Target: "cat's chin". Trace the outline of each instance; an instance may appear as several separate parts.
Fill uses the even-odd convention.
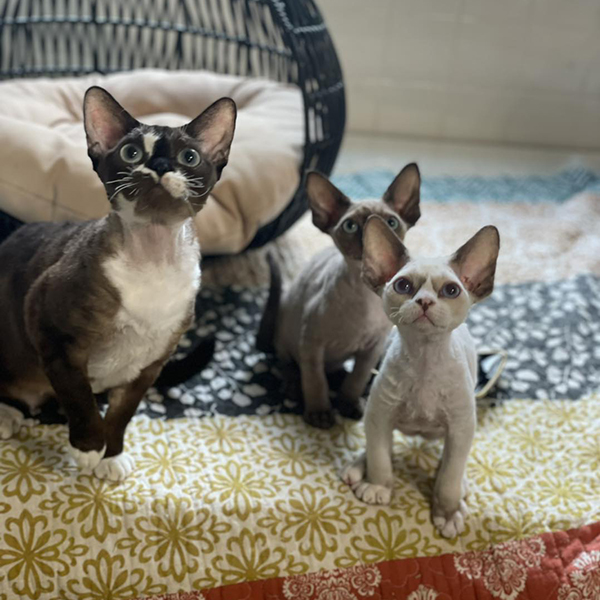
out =
[[[419,319],[418,321],[412,323],[411,326],[414,330],[425,332],[440,332],[446,329],[438,325],[427,319],[423,320]]]
[[[427,314],[423,313],[412,322],[417,325],[421,324],[425,325],[429,324],[435,326],[437,326],[436,325]]]
[[[405,332],[409,334],[430,335],[436,335],[448,333],[453,329],[432,321],[428,318],[421,318],[425,315],[418,317],[411,322],[395,322],[396,327],[402,332]]]

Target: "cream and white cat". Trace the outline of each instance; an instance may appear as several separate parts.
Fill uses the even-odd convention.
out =
[[[369,504],[386,504],[390,502],[393,482],[392,459],[392,441],[394,428],[405,434],[444,439],[444,451],[435,484],[432,506],[432,522],[444,537],[454,537],[463,531],[467,509],[464,500],[467,491],[465,468],[474,435],[476,422],[475,390],[477,365],[475,345],[464,322],[471,306],[492,293],[499,246],[499,234],[494,226],[484,227],[450,258],[412,259],[403,244],[381,218],[369,217],[364,233],[362,277],[370,287],[381,295],[385,311],[395,327],[391,334],[391,342],[370,393],[365,414],[366,452],[342,471],[342,479],[351,487],[358,498]]]

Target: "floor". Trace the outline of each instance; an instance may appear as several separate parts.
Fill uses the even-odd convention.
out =
[[[492,145],[480,143],[455,143],[443,141],[349,133],[346,137],[335,170],[336,175],[368,169],[398,170],[407,163],[415,161],[419,164],[422,173],[427,176],[462,174],[490,176],[497,175],[505,175],[546,174],[574,167],[586,167],[600,172],[600,151],[595,151],[502,145]]]

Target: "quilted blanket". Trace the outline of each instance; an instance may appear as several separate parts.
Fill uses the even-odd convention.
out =
[[[363,425],[341,419],[331,431],[313,430],[300,419],[301,408],[282,393],[276,364],[254,349],[254,334],[266,292],[262,253],[217,261],[205,266],[205,285],[198,300],[198,321],[183,339],[176,360],[212,331],[219,340],[214,360],[206,370],[177,388],[151,390],[128,429],[126,444],[137,462],[133,476],[120,484],[109,484],[77,472],[65,453],[67,429],[47,414],[44,424],[23,429],[15,438],[0,442],[0,599],[87,600],[243,600],[388,600],[500,599],[505,600],[597,600],[600,595],[600,253],[597,230],[600,207],[593,175],[580,172],[557,175],[554,179],[432,180],[424,188],[423,220],[406,241],[423,253],[448,252],[482,224],[497,223],[504,238],[497,287],[491,299],[473,310],[469,326],[480,345],[508,351],[508,363],[496,389],[478,406],[478,430],[468,464],[470,515],[465,533],[455,540],[441,539],[430,522],[428,507],[442,444],[396,434],[394,449],[395,485],[391,506],[366,506],[338,479],[339,468],[365,446]],[[275,248],[289,273],[328,240],[317,235],[305,219]],[[356,196],[377,194],[378,174],[338,180]]]

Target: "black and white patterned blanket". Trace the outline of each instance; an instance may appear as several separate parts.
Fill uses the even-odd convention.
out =
[[[499,401],[511,398],[561,398],[576,399],[600,389],[600,276],[582,275],[569,280],[497,286],[492,297],[472,309],[469,319],[470,329],[479,346],[508,351],[506,367],[491,397]],[[202,339],[211,334],[217,335],[217,348],[213,360],[207,368],[184,384],[170,389],[151,390],[139,411],[153,418],[191,416],[256,414],[263,415],[272,412],[301,412],[301,406],[285,397],[276,363],[273,358],[257,351],[254,347],[256,333],[267,291],[234,287],[223,289],[203,289],[198,297],[196,326],[185,336],[174,359],[181,358]]]

